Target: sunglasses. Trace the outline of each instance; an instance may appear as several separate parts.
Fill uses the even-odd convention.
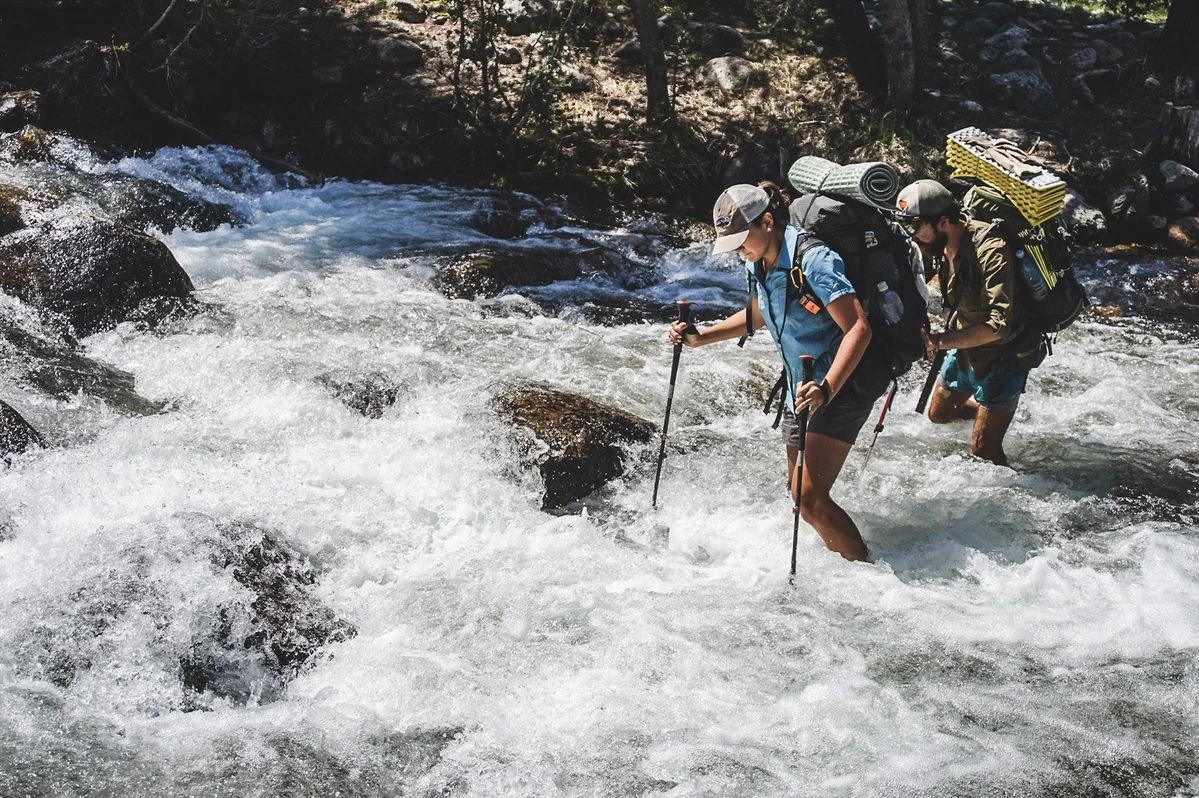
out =
[[[900,227],[910,236],[914,236],[921,226],[929,220],[919,217],[896,217],[896,220]]]

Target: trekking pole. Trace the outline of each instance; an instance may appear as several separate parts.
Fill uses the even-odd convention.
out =
[[[859,480],[865,471],[868,465],[874,447],[880,434],[884,428],[885,419],[890,409],[898,387],[897,379],[893,379],[891,389],[883,406],[881,414],[875,427],[872,439],[868,447],[861,471],[859,474]]]
[[[789,582],[793,585],[796,571],[798,536],[800,517],[802,481],[807,424],[810,410],[806,406],[798,417],[799,438],[798,453],[793,478],[792,492],[793,500],[793,533]],[[814,357],[810,355],[800,356],[803,377],[801,385],[812,381]]]
[[[939,349],[935,354],[931,363],[929,372],[915,408],[916,414],[923,414],[947,354],[947,350]],[[950,316],[946,323],[946,330],[950,329],[957,314],[955,310]]]
[[[935,355],[930,365],[930,369],[918,400],[915,410],[916,414],[923,414],[946,356],[946,350],[938,350]]]
[[[674,347],[664,421],[662,427],[651,505],[655,509],[663,463],[666,454],[665,450],[670,416],[681,352],[683,347],[682,340]],[[690,324],[691,314],[691,306],[689,301],[679,299],[676,303],[678,308],[678,321]]]

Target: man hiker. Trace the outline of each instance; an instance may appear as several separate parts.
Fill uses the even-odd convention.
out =
[[[961,206],[940,182],[921,179],[902,189],[897,197],[898,219],[924,252],[940,260],[937,275],[946,309],[953,312],[951,327],[941,334],[926,334],[926,352],[931,357],[939,350],[948,350],[928,407],[928,419],[937,424],[961,420],[972,421],[971,453],[999,465],[1008,465],[1002,444],[1031,370],[1043,358],[1042,339],[1031,318],[1023,286],[1019,284],[1016,257],[997,229],[964,215]]]

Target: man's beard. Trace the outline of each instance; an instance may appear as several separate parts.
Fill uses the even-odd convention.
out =
[[[933,242],[927,243],[917,242],[926,260],[933,261],[938,261],[944,258],[945,248],[948,242],[948,237],[946,233],[939,230],[935,232]]]

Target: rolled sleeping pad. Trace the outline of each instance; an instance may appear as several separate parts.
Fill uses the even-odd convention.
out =
[[[821,158],[806,156],[797,160],[789,170],[788,177],[793,186],[804,193],[817,191],[836,194],[858,200],[883,209],[894,210],[894,200],[900,188],[900,178],[895,169],[885,162],[864,162],[840,166]]]

